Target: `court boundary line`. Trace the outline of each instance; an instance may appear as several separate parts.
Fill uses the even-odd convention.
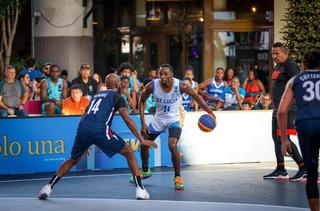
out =
[[[186,201],[166,200],[143,200],[146,202],[151,201],[149,202],[154,202],[159,203],[157,202],[164,203],[174,203],[195,204],[206,204],[213,205],[211,204],[224,205],[242,206],[257,207],[280,208],[296,209],[301,210],[309,210],[309,208],[296,207],[288,206],[273,205],[261,204],[238,203],[218,202],[214,202],[190,201]],[[70,200],[72,201],[76,200],[79,201],[79,199],[83,200],[94,201],[128,201],[133,202],[144,203],[143,201],[134,199],[112,199],[94,198],[51,198],[47,200],[49,200],[53,199],[54,200],[59,200],[66,201]],[[0,197],[0,200],[33,200],[42,201],[38,199],[30,197],[7,197],[9,198]]]
[[[212,172],[231,171],[239,171],[254,170],[258,170],[271,169],[269,168],[257,168],[251,167],[253,168],[246,168],[226,169],[219,169],[199,170],[183,170],[180,172],[185,173],[193,173],[208,172]],[[106,177],[125,176],[132,176],[132,174],[130,173],[120,173],[116,174],[96,175],[87,175],[71,176],[67,176],[67,175],[63,177],[64,180],[67,179],[88,178],[101,177]],[[0,181],[0,183],[6,183],[21,182],[36,181],[49,180],[52,178],[46,177],[40,177],[42,178],[23,179],[8,180],[4,180]],[[152,172],[153,175],[172,174],[173,174],[173,171],[166,171],[162,172]],[[94,171],[98,171],[100,170],[96,170]]]

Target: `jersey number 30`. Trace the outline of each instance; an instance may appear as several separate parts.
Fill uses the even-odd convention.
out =
[[[95,98],[91,103],[89,108],[87,114],[90,114],[91,111],[93,111],[93,114],[97,114],[95,113],[99,111],[99,106],[102,100],[101,97],[99,100],[98,98],[97,102]]]
[[[308,102],[314,100],[316,98],[319,102],[320,100],[320,81],[315,82],[315,83],[311,81],[307,81],[303,83],[302,87],[307,89],[306,90],[307,94],[303,96],[303,100]]]

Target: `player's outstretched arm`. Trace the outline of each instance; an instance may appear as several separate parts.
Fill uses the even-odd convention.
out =
[[[132,132],[137,138],[140,142],[142,144],[150,147],[157,148],[157,144],[155,142],[147,140],[144,140],[142,136],[139,132],[137,128],[135,123],[129,115],[126,108],[123,107],[118,109],[119,113],[125,122],[126,124]]]
[[[286,88],[282,96],[277,114],[277,116],[280,132],[281,130],[282,153],[284,157],[288,151],[288,154],[291,154],[291,147],[289,141],[288,141],[286,132],[287,126],[288,111],[291,105],[292,105],[294,94],[292,89],[292,85],[294,78],[292,78],[287,84]]]
[[[212,111],[212,110],[204,101],[191,87],[183,82],[181,84],[181,90],[182,92],[187,94],[193,97],[193,98],[200,106],[202,108],[215,119],[216,119],[216,118],[213,112]]]

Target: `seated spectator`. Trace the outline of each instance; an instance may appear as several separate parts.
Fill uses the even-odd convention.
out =
[[[6,117],[9,115],[23,116],[27,116],[29,114],[24,110],[23,106],[26,101],[27,97],[27,94],[25,89],[23,85],[20,81],[15,79],[16,74],[16,70],[14,66],[9,65],[5,70],[5,78],[4,80],[0,82],[0,117]]]
[[[98,85],[97,81],[90,77],[90,65],[88,64],[82,64],[79,72],[80,74],[81,75],[73,80],[72,79],[71,86],[73,86],[75,84],[81,85],[80,86],[83,92],[84,97],[88,98],[90,100],[93,95],[96,94]]]
[[[231,86],[232,78],[235,76],[235,72],[233,68],[228,68],[225,73],[224,77],[225,87],[227,87]]]
[[[92,76],[93,79],[96,80],[98,84],[103,83],[102,77],[97,73],[94,73]]]
[[[121,94],[124,98],[127,104],[128,112],[130,113],[134,113],[134,114],[138,113],[137,107],[136,96],[136,92],[131,88],[130,87],[130,81],[128,77],[124,76],[122,76],[121,79],[120,90]]]
[[[30,78],[28,74],[27,73],[22,75],[20,73],[19,78],[19,79],[22,84],[23,85],[25,90],[26,90],[27,98],[27,100],[31,99],[32,95],[32,91],[29,86],[30,82]]]
[[[86,109],[89,104],[89,100],[87,98],[83,97],[83,93],[79,85],[76,84],[71,87],[71,96],[67,98],[66,99],[63,103],[62,110],[62,114],[69,115],[83,115]]]
[[[266,94],[263,94],[260,100],[261,101],[252,108],[255,110],[266,110],[273,109],[271,97],[269,93],[264,93]]]
[[[150,68],[150,69],[148,73],[148,78],[152,80],[155,79],[159,78],[158,77],[157,72],[157,68],[154,67]]]
[[[42,67],[43,78],[47,78],[50,77],[50,68],[52,64],[50,63],[45,63]]]
[[[215,77],[208,79],[200,84],[199,87],[199,92],[204,98],[206,102],[213,110],[217,110],[221,108],[222,104],[222,99],[224,94],[225,86],[223,79],[224,75],[224,70],[221,66],[216,69],[216,73]],[[206,89],[206,92],[203,91]]]
[[[97,88],[97,92],[99,92],[107,90],[107,87],[105,83],[100,83]]]
[[[196,110],[195,109],[195,105],[194,101],[192,97],[184,93],[182,95],[182,103],[184,110],[188,112],[191,111],[198,111]],[[183,80],[184,83],[189,85],[191,88],[191,84],[192,82],[190,78],[185,77]]]
[[[67,69],[63,69],[61,72],[61,73],[60,77],[67,81],[68,89],[68,91],[71,87],[71,83],[68,79],[68,70]]]
[[[41,109],[42,107],[42,113],[51,116],[55,114],[61,114],[61,111],[63,103],[62,101],[67,97],[67,83],[64,79],[60,78],[60,67],[57,65],[52,65],[50,69],[50,77],[41,81],[40,88],[40,97],[42,104]]]
[[[243,101],[242,104],[242,110],[251,110],[252,108],[251,107],[251,103],[248,101]]]
[[[148,98],[147,98],[146,102],[145,113],[155,113],[156,109],[156,104],[155,106],[154,98],[152,94],[152,92]],[[144,78],[143,85],[143,90],[144,88],[148,83],[152,82],[152,79],[148,78],[146,78],[145,80]]]
[[[236,77],[235,76],[232,80],[232,82],[231,86],[226,88],[223,93],[222,102],[217,103],[220,104],[224,104],[224,106],[223,110],[241,110],[242,106],[242,102],[246,93],[244,89],[240,87],[240,82],[238,78]],[[222,107],[222,105],[217,105],[220,107]]]
[[[191,84],[190,86],[194,89],[197,94],[199,90],[199,86],[197,82],[197,81],[194,80],[195,76],[194,75],[194,70],[192,66],[191,65],[187,65],[185,69],[184,76],[185,78],[189,78],[191,80]],[[198,111],[199,108],[197,102],[193,101],[194,109],[194,111]]]
[[[243,85],[244,90],[245,88],[246,94],[246,95],[244,99],[246,101],[248,101],[252,104],[250,105],[254,105],[258,102],[257,101],[261,95],[261,94],[265,93],[265,89],[264,86],[261,81],[257,79],[257,76],[255,71],[253,70],[249,70],[248,73],[248,77],[245,81]]]

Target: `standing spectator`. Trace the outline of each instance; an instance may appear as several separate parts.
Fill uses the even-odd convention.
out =
[[[255,105],[260,97],[261,95],[265,93],[265,89],[263,84],[262,83],[258,78],[257,80],[257,75],[255,71],[253,70],[249,70],[248,75],[248,77],[244,83],[243,86],[246,92],[245,101],[248,101],[252,104],[250,105]]]
[[[146,102],[145,113],[155,113],[156,109],[156,106],[152,92],[148,98],[147,98]],[[145,79],[143,83],[143,87],[142,92],[143,92],[146,86],[151,82],[152,82],[152,79],[146,78],[148,79]]]
[[[291,78],[299,73],[299,68],[297,64],[292,60],[289,57],[287,48],[281,43],[277,41],[272,47],[271,52],[273,60],[276,64],[276,65],[272,74],[272,96],[274,108],[273,107],[272,122],[272,135],[275,146],[275,153],[277,161],[277,166],[275,170],[269,174],[265,175],[263,179],[288,179],[291,181],[298,181],[306,176],[306,171],[304,167],[304,162],[295,144],[291,140],[289,135],[296,131],[293,129],[295,128],[294,121],[295,117],[295,113],[291,107],[288,116],[287,132],[288,138],[290,142],[292,150],[292,157],[299,167],[299,170],[296,175],[290,178],[285,168],[284,157],[281,152],[281,141],[279,136],[277,132],[278,130],[277,113],[281,97],[285,89],[286,84]]]
[[[71,85],[71,83],[68,79],[68,70],[67,69],[63,69],[61,72],[61,73],[60,77],[67,81],[68,89],[70,89]]]
[[[139,91],[139,87],[140,83],[137,78],[137,73],[134,69],[133,65],[127,62],[124,62],[120,64],[119,69],[120,76],[122,77],[124,76],[129,78],[130,82],[130,88],[132,88],[137,94]]]
[[[98,84],[97,81],[90,77],[90,65],[88,64],[82,64],[79,71],[80,75],[80,76],[76,78],[71,82],[71,86],[73,86],[75,84],[79,84],[83,92],[83,95],[90,100],[93,95],[97,92],[97,88]]]
[[[98,84],[103,83],[102,77],[97,73],[94,73],[92,76],[93,79],[96,80]]]
[[[14,66],[9,65],[5,70],[5,80],[0,82],[0,117],[6,117],[9,115],[23,116],[27,116],[28,114],[24,111],[23,106],[27,98],[27,94],[25,89],[23,85],[20,81],[15,79],[16,74],[16,70]]]
[[[260,102],[253,107],[253,110],[266,110],[273,109],[271,97],[272,96],[268,93],[264,93],[266,94],[263,94],[260,100]]]
[[[42,67],[42,71],[44,78],[46,78],[50,77],[50,69],[52,64],[50,63],[45,63]]]
[[[31,58],[26,61],[26,67],[27,69],[22,70],[19,74],[19,75],[23,75],[27,73],[28,73],[28,74],[30,78],[30,86],[32,86],[33,81],[38,78],[39,79],[41,79],[43,76],[41,72],[39,70],[35,69],[36,65],[36,60],[32,58]]]
[[[130,89],[130,82],[128,77],[124,76],[122,76],[121,79],[120,91],[127,104],[127,108],[129,113],[138,113],[137,107],[136,94],[135,89],[134,91],[131,87]]]
[[[218,107],[222,107],[222,103],[223,105],[224,103],[223,110],[241,110],[242,108],[242,102],[246,93],[244,89],[240,87],[240,82],[238,78],[236,77],[235,76],[232,80],[231,86],[226,88],[223,93],[222,97],[222,101],[218,103]]]
[[[292,147],[286,135],[288,112],[293,101],[295,99],[297,107],[296,123],[301,151],[304,159],[307,170],[307,176],[306,193],[311,211],[319,211],[319,192],[317,183],[318,179],[319,148],[320,146],[320,98],[319,94],[320,76],[320,50],[313,50],[306,52],[303,58],[303,65],[304,71],[290,80],[288,82],[280,103],[278,111],[278,120],[281,133],[282,151],[282,155],[285,156],[287,151],[290,155],[292,151]]]
[[[199,87],[199,93],[205,98],[206,102],[213,110],[217,110],[221,108],[222,104],[222,100],[225,88],[225,85],[223,80],[224,76],[224,70],[221,66],[216,69],[216,73],[215,77],[208,79],[200,84]],[[206,89],[206,92],[204,92],[204,89]]]
[[[239,79],[240,85],[241,88],[243,85],[243,84],[247,78],[248,76],[248,71],[242,67],[244,66],[240,64],[236,67],[236,77]]]
[[[63,79],[59,77],[60,75],[60,67],[57,65],[52,65],[50,69],[50,77],[41,81],[40,88],[40,97],[42,104],[42,113],[46,114],[50,116],[54,115],[55,114],[61,114],[61,111],[63,103],[62,100],[66,98],[67,96],[67,82]]]
[[[79,85],[77,84],[76,84],[71,87],[71,96],[67,98],[66,99],[63,103],[62,110],[62,114],[69,115],[83,115],[89,103],[89,101],[87,98],[83,97],[83,93]]]
[[[225,73],[224,77],[225,87],[227,87],[231,86],[231,84],[232,80],[235,75],[235,72],[233,68],[228,68]]]

